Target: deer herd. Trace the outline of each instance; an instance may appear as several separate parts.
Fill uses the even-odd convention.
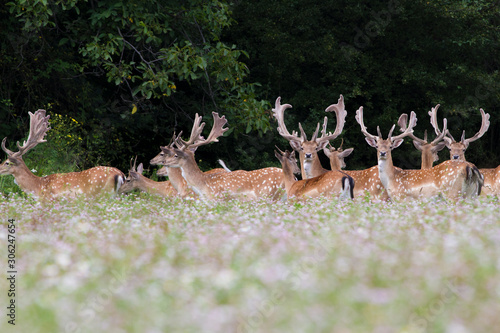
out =
[[[489,116],[481,108],[482,124],[480,130],[472,137],[466,140],[464,130],[460,142],[455,141],[447,127],[447,119],[443,118],[443,127],[439,128],[437,118],[438,104],[429,111],[430,122],[437,136],[429,143],[426,131],[422,140],[413,133],[417,120],[415,112],[401,115],[397,123],[401,134],[394,135],[396,124],[392,126],[385,140],[377,126],[377,135],[371,134],[364,123],[363,106],[357,110],[355,118],[367,143],[377,151],[377,165],[364,170],[343,170],[346,166],[344,159],[354,150],[331,147],[330,141],[334,140],[342,133],[347,115],[343,98],[341,94],[338,102],[327,107],[325,113],[335,112],[336,126],[333,133],[327,131],[328,116],[325,116],[320,130],[320,122],[309,140],[301,124],[297,124],[301,135],[296,131],[289,132],[285,124],[285,111],[293,107],[289,104],[281,104],[281,97],[277,98],[272,113],[278,124],[277,131],[284,139],[288,140],[292,151],[275,149],[275,155],[283,168],[270,167],[251,171],[238,170],[232,171],[224,167],[204,172],[198,167],[194,155],[198,147],[215,142],[228,130],[225,117],[213,112],[213,125],[206,139],[202,135],[205,124],[200,116],[196,114],[189,139],[182,139],[182,132],[173,136],[168,146],[161,146],[159,154],[151,160],[150,164],[164,166],[156,172],[158,176],[168,176],[168,181],[157,182],[142,175],[143,165],[136,166],[136,160],[132,161],[128,176],[116,168],[100,166],[82,171],[38,177],[31,172],[22,159],[23,155],[40,143],[47,142],[44,138],[50,128],[45,109],[30,113],[30,127],[28,139],[22,145],[17,141],[18,151],[14,152],[6,148],[6,137],[2,142],[1,147],[8,157],[0,166],[0,175],[13,175],[17,184],[23,191],[41,199],[61,197],[92,196],[107,193],[114,195],[138,190],[166,197],[199,198],[206,200],[233,198],[252,200],[261,198],[301,200],[321,196],[327,196],[345,199],[368,198],[372,200],[393,201],[439,197],[453,201],[485,195],[499,196],[500,192],[500,166],[494,169],[479,169],[473,164],[465,160],[465,152],[470,143],[482,137],[490,125]],[[398,168],[393,164],[392,151],[401,145],[405,137],[412,139],[414,145],[421,153],[421,169],[411,170]],[[434,166],[438,158],[438,152],[445,147],[450,150],[450,159]],[[323,168],[319,156],[320,150],[330,159],[330,170]],[[297,164],[296,151],[299,155],[299,168]],[[297,180],[295,174],[301,174],[301,180]]]

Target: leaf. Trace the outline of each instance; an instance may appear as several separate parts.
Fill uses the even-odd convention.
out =
[[[133,106],[131,114],[135,114],[137,111],[137,107],[134,103]]]

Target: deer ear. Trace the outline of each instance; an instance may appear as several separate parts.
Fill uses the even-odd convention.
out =
[[[397,139],[393,141],[392,142],[392,149],[394,149],[398,147],[402,144],[404,140],[401,138],[402,139]]]
[[[295,140],[292,140],[289,142],[291,147],[296,151],[300,152],[301,150],[301,146],[300,142],[299,142]]]
[[[344,158],[348,156],[353,152],[354,148],[349,148],[347,149],[346,149],[340,153],[339,154],[339,158]]]
[[[423,147],[422,143],[418,142],[420,141],[413,140],[413,143],[416,149],[420,151],[422,151],[422,145]]]
[[[431,150],[433,152],[438,152],[442,150],[446,145],[446,142],[445,141],[441,141],[439,142],[432,147]]]
[[[373,138],[369,137],[365,137],[366,142],[371,146],[378,149],[377,140]]]
[[[142,174],[144,170],[143,165],[141,162],[137,168],[137,172],[140,174]]]
[[[318,145],[316,149],[316,151],[322,150],[322,149],[326,148],[326,147],[328,143],[328,141],[321,141]]]

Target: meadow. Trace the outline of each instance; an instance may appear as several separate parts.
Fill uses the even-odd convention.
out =
[[[377,333],[404,332],[491,332],[500,327],[500,215],[498,199],[482,198],[468,202],[448,203],[443,201],[386,203],[338,201],[331,198],[320,198],[301,203],[260,201],[256,202],[225,201],[208,203],[192,200],[167,199],[141,194],[98,200],[62,200],[43,204],[15,194],[0,198],[1,277],[0,282],[2,316],[0,332],[148,332],[373,332]],[[7,226],[7,219],[15,219],[16,228],[17,308],[15,327],[7,323]]]

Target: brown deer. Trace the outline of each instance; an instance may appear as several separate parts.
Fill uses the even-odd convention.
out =
[[[490,124],[490,115],[485,113],[483,109],[480,109],[482,120],[481,129],[471,138],[465,140],[465,131],[463,131],[462,137],[460,142],[456,142],[449,132],[446,133],[451,137],[445,137],[447,144],[447,146],[450,150],[450,159],[461,160],[465,161],[465,153],[470,143],[482,137],[488,129]],[[490,195],[500,196],[500,166],[493,168],[483,168],[479,169],[484,178],[484,185],[481,194],[485,196]],[[431,122],[437,134],[438,133],[442,133],[446,130],[441,131],[437,125],[437,120],[436,109],[428,113],[431,115]]]
[[[362,197],[366,197],[368,193],[370,199],[375,200],[380,200],[385,201],[389,200],[387,192],[381,182],[379,176],[378,166],[376,166],[362,170],[341,170],[346,167],[344,159],[353,152],[353,148],[350,148],[343,150],[343,140],[341,146],[337,149],[330,145],[330,148],[324,148],[323,151],[330,161],[331,170],[341,171],[353,178],[356,185],[353,192],[355,198]]]
[[[408,135],[413,141],[414,146],[417,150],[421,151],[421,169],[428,169],[433,167],[434,162],[437,162],[439,159],[438,153],[446,146],[446,142],[442,140],[444,140],[448,132],[447,129],[447,120],[445,117],[443,120],[443,130],[439,132],[440,134],[432,141],[428,143],[427,134],[427,129],[424,133],[424,137],[423,139],[416,137],[412,132]],[[401,132],[405,131],[407,127],[408,115],[403,113],[398,122],[399,127]],[[436,116],[437,109],[441,106],[438,104],[434,107],[428,112],[431,117],[431,123],[436,123]]]
[[[295,157],[295,152],[282,151],[278,149],[275,153],[275,155],[281,163],[284,175],[285,187],[288,199],[298,199],[313,198],[327,195],[332,196],[338,196],[340,199],[353,198],[353,189],[355,186],[353,178],[338,171],[330,171],[319,176],[307,179],[297,181],[294,175],[300,173],[300,170],[297,166],[297,161]]]
[[[336,112],[337,125],[334,133],[326,133],[326,129],[328,118],[324,117],[322,136],[318,138],[320,124],[318,123],[315,131],[309,141],[300,123],[299,127],[301,134],[300,138],[296,132],[289,133],[284,122],[284,110],[293,107],[289,104],[281,105],[281,97],[276,98],[275,107],[272,111],[274,116],[278,122],[278,126],[277,130],[282,137],[288,140],[292,148],[299,153],[300,164],[301,166],[302,179],[306,179],[316,177],[329,171],[321,166],[320,160],[318,156],[318,151],[322,150],[330,141],[338,137],[341,133],[344,126],[347,113],[345,110],[344,100],[341,94],[337,104],[333,104],[326,108],[326,112]]]
[[[371,146],[377,149],[377,153],[379,173],[379,177],[391,200],[396,200],[408,198],[428,198],[435,197],[440,195],[448,199],[455,200],[462,198],[470,198],[479,195],[483,182],[482,177],[477,168],[472,164],[464,161],[450,160],[442,163],[430,169],[412,170],[405,170],[394,167],[391,152],[402,144],[404,137],[408,136],[412,132],[417,120],[414,111],[411,112],[409,124],[405,131],[401,134],[397,136],[392,136],[395,125],[392,126],[387,139],[383,139],[378,126],[377,128],[378,136],[368,133],[363,121],[363,106],[356,111],[356,119],[359,124],[367,142]]]
[[[490,116],[489,114],[485,113],[483,109],[480,109],[482,119],[482,123],[480,129],[473,137],[466,139],[465,136],[465,129],[462,134],[461,141],[457,142],[453,137],[450,132],[446,132],[446,136],[444,138],[447,147],[450,151],[450,159],[455,160],[459,160],[466,161],[464,154],[468,147],[470,143],[477,140],[483,136],[489,128],[490,122],[489,120]],[[431,123],[437,135],[441,135],[445,130],[441,131],[437,124],[437,108],[433,108],[429,113],[431,117]]]
[[[125,180],[125,176],[120,170],[110,167],[99,166],[79,172],[75,172],[58,174],[53,174],[43,177],[38,177],[32,173],[23,160],[22,156],[38,144],[45,142],[44,137],[49,129],[49,124],[48,120],[51,116],[46,116],[46,111],[41,109],[33,113],[29,112],[30,118],[30,129],[28,139],[24,142],[22,146],[17,142],[18,151],[14,152],[6,148],[6,138],[3,139],[1,146],[3,151],[7,153],[8,157],[0,166],[0,175],[13,175],[18,185],[24,192],[32,194],[34,197],[44,199],[56,197],[74,197],[79,194],[88,195],[96,195],[104,193],[116,193]]]
[[[206,123],[201,123],[202,117],[196,114],[194,123],[189,141],[185,141],[178,137],[175,139],[177,148],[170,148],[162,147],[162,153],[153,159],[150,164],[162,164],[170,168],[179,168],[189,187],[203,199],[209,199],[220,198],[224,196],[252,199],[266,197],[277,198],[283,186],[283,173],[281,169],[277,168],[267,168],[251,171],[236,170],[236,171],[211,174],[205,174],[198,167],[194,158],[194,150],[200,146],[214,142],[218,142],[218,137],[222,135],[228,129],[223,127],[227,122],[224,116],[220,117],[217,113],[213,112],[214,124],[210,133],[206,140],[200,136]]]
[[[141,162],[137,168],[136,166],[137,157],[132,164],[132,159],[131,162],[131,166],[129,172],[129,174],[124,183],[120,188],[118,192],[120,194],[127,193],[131,192],[135,190],[139,190],[148,193],[158,195],[165,197],[176,197],[178,194],[176,190],[173,186],[170,181],[157,182],[142,175],[143,171],[143,165]]]

